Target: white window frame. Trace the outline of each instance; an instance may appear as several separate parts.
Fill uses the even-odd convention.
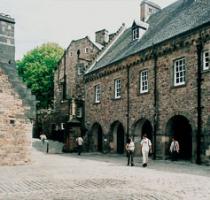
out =
[[[186,83],[186,65],[185,58],[179,58],[181,59],[174,60],[173,66],[174,70],[174,86],[176,86],[185,85]]]
[[[101,88],[100,84],[99,84],[95,86],[95,103],[100,103],[101,99]]]
[[[148,70],[147,69],[140,72],[140,92],[141,94],[146,93],[147,93],[149,88],[148,77]]]
[[[139,27],[135,27],[132,31],[133,40],[139,39],[140,35],[140,28]]]
[[[86,53],[90,52],[89,51],[89,48],[87,46],[84,51]]]
[[[121,98],[121,80],[119,79],[115,79],[117,80],[114,80],[115,96],[115,99],[117,99]]]
[[[210,66],[210,50],[206,50],[204,51],[203,52],[203,57],[202,55],[203,63],[203,70],[208,70]]]

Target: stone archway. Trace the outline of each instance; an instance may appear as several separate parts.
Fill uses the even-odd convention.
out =
[[[94,123],[91,129],[91,134],[92,132],[91,137],[92,135],[91,140],[92,151],[96,151],[101,152],[103,151],[103,133],[101,125],[98,123]]]
[[[167,141],[165,151],[166,156],[169,155],[169,149],[171,141],[171,137],[174,136],[179,143],[180,147],[180,149],[179,158],[185,160],[191,160],[192,158],[192,128],[190,124],[188,119],[182,115],[176,115],[174,116],[168,120],[166,127],[166,136],[168,136],[170,138],[168,143]]]
[[[111,128],[111,133],[112,137],[111,142],[111,149],[114,153],[115,152],[119,154],[123,154],[124,153],[125,143],[125,134],[123,126],[119,121],[115,121],[117,122],[112,123]]]
[[[138,155],[140,155],[140,142],[143,136],[143,134],[147,134],[147,136],[151,141],[152,143],[153,139],[153,129],[152,125],[150,121],[146,119],[139,119],[139,120],[135,122],[132,129],[133,129],[133,133],[135,144],[135,153]]]

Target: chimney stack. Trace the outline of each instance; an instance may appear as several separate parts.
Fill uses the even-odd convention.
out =
[[[143,0],[140,5],[140,20],[144,22],[146,22],[152,14],[153,14],[161,10],[161,7],[159,5],[147,0]]]
[[[107,30],[105,29],[95,32],[95,42],[96,42],[104,46],[109,42],[109,35]]]

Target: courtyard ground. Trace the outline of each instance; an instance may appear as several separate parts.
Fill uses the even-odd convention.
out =
[[[126,166],[126,159],[124,156],[93,153],[83,153],[80,157],[76,154],[47,154],[33,149],[32,158],[32,164],[24,166],[0,166],[0,199],[3,200],[97,200],[150,200],[210,200],[210,167],[206,166],[201,166],[187,162],[155,161],[150,161],[148,168],[142,168],[140,157],[135,157],[135,167]]]

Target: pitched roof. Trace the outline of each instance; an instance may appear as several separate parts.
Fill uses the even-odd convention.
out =
[[[111,64],[143,50],[155,44],[157,44],[186,32],[202,25],[210,22],[210,0],[199,0],[195,1],[191,0],[179,0],[160,11],[150,17],[148,21],[149,27],[143,37],[139,40],[132,41],[132,32],[131,28],[126,29],[123,34],[119,38],[106,53],[87,73],[93,72],[93,71]]]

